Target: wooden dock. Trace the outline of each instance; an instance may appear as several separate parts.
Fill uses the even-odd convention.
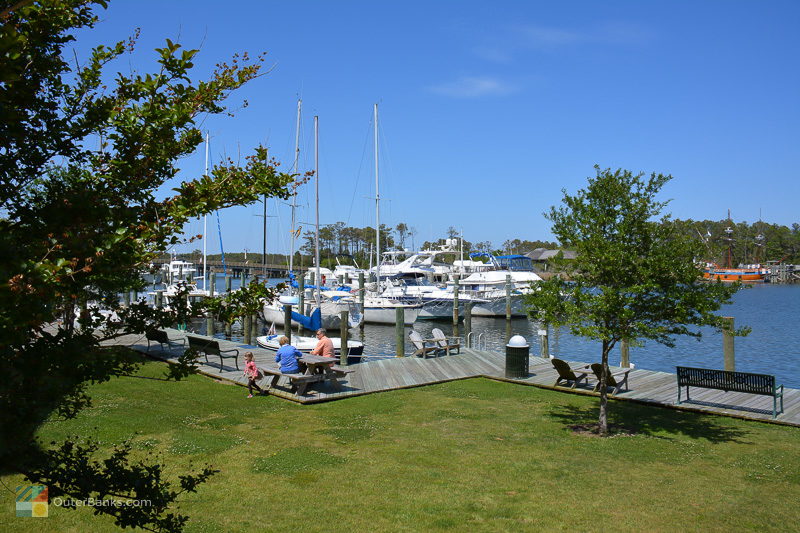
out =
[[[532,356],[530,360],[530,372],[527,378],[505,379],[505,353],[462,349],[461,353],[424,359],[413,357],[368,360],[350,367],[355,371],[342,381],[342,389],[338,391],[328,384],[317,384],[303,396],[296,395],[289,388],[287,379],[283,378],[270,394],[303,404],[310,404],[399,389],[416,387],[462,379],[481,377],[571,393],[600,396],[592,391],[594,384],[593,380],[574,389],[561,386],[554,387],[557,374],[548,360]],[[691,401],[676,405],[677,387],[676,374],[640,369],[630,371],[629,382],[630,390],[623,390],[614,397],[621,401],[631,401],[689,411],[710,413],[795,426],[800,426],[800,390],[786,388],[784,394],[784,412],[772,421],[772,397],[697,388],[691,390]],[[229,359],[221,369],[218,358],[209,357],[209,364],[201,356],[199,370],[202,374],[243,385],[244,352],[253,351],[258,366],[277,367],[273,352],[254,346],[218,339],[222,349],[239,348],[240,354],[238,372]],[[141,352],[146,352],[147,342],[143,336],[130,335],[117,339],[116,344],[124,345]],[[168,361],[175,361],[182,351],[179,346],[166,353],[156,344],[151,347],[149,355]],[[168,330],[169,338],[180,338],[184,333],[177,330]],[[570,361],[571,366],[586,362]],[[265,379],[261,385],[269,382]]]

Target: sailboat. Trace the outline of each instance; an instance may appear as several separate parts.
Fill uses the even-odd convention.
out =
[[[395,324],[397,309],[402,309],[404,314],[404,325],[409,326],[415,322],[422,309],[422,303],[405,301],[401,299],[392,298],[375,293],[364,296],[364,319],[365,323],[389,324]],[[376,269],[376,287],[380,291],[381,275],[381,265],[380,252],[381,248],[380,235],[380,205],[379,182],[378,133],[378,106],[377,102],[374,106],[374,140],[376,208],[376,241],[375,245]]]
[[[314,296],[315,303],[309,315],[304,315],[305,309],[300,309],[292,314],[292,325],[297,326],[301,325],[308,329],[314,330],[322,327],[328,329],[339,329],[341,325],[341,312],[348,311],[348,326],[352,328],[358,326],[364,318],[356,302],[349,291],[338,291],[324,290],[319,284],[315,286],[307,286],[304,297]],[[266,302],[262,310],[266,323],[284,325],[285,319],[284,305],[299,305],[299,297],[293,293],[296,284],[292,278],[290,285],[291,292],[280,297],[278,301]],[[318,117],[315,117],[315,172],[316,194],[315,251],[316,279],[320,281],[319,236],[319,174],[318,151]],[[299,128],[300,104],[298,101],[298,130]],[[299,144],[296,144],[296,153],[299,153]]]

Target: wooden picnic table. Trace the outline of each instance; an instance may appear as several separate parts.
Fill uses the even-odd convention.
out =
[[[341,390],[341,385],[337,378],[337,374],[333,369],[334,365],[338,362],[337,358],[306,354],[298,360],[306,365],[306,375],[318,375],[321,377],[316,381],[330,381],[336,390]]]

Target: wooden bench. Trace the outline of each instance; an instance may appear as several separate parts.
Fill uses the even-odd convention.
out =
[[[186,335],[189,345],[189,347],[204,355],[208,364],[208,355],[214,355],[220,357],[220,372],[222,372],[224,363],[223,359],[234,358],[236,369],[239,370],[238,361],[239,349],[222,350],[219,345],[218,341],[208,338]],[[232,355],[227,355],[232,353]]]
[[[281,377],[287,377],[290,381],[292,390],[298,395],[304,395],[309,384],[325,380],[324,374],[306,374],[296,373],[292,374],[282,373],[279,369],[259,367],[259,369],[266,378],[267,374],[272,376],[272,380],[265,390],[268,391],[276,386]]]
[[[773,398],[773,419],[777,418],[777,414],[783,412],[783,385],[777,386],[773,375],[688,367],[677,366],[678,397],[677,404],[681,405],[681,387],[686,386],[686,401],[689,401],[689,387],[692,386],[718,390],[739,392],[770,396]],[[777,411],[777,401],[780,397],[780,411]]]
[[[177,346],[186,347],[186,339],[182,338],[177,340],[173,340],[169,339],[167,332],[162,330],[154,329],[146,332],[146,337],[148,344],[147,351],[148,353],[151,346],[151,342],[159,343],[162,349],[165,350],[170,351],[173,346]]]
[[[338,378],[346,377],[347,374],[355,372],[355,370],[346,367],[342,367],[337,365],[334,365],[329,368],[336,374],[337,379]]]

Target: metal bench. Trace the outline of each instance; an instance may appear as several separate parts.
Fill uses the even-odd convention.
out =
[[[219,345],[218,341],[208,338],[186,335],[190,349],[195,349],[198,353],[202,353],[205,357],[207,364],[209,355],[214,355],[220,357],[220,373],[223,369],[224,359],[233,358],[235,362],[236,369],[239,370],[238,361],[239,349],[222,350]],[[232,353],[234,355],[228,355]]]
[[[748,393],[769,396],[773,397],[773,419],[777,418],[777,414],[783,412],[783,385],[775,386],[775,376],[771,375],[720,370],[677,366],[677,372],[678,395],[677,404],[681,405],[681,387],[686,386],[686,401],[689,401],[689,387],[692,386],[718,390]],[[780,411],[777,410],[777,401],[780,397]]]
[[[148,353],[151,346],[151,342],[159,343],[162,349],[163,350],[170,351],[173,346],[177,346],[186,347],[186,339],[182,338],[177,340],[173,340],[169,339],[167,332],[162,330],[154,329],[146,332],[146,337],[148,344],[147,351]]]

